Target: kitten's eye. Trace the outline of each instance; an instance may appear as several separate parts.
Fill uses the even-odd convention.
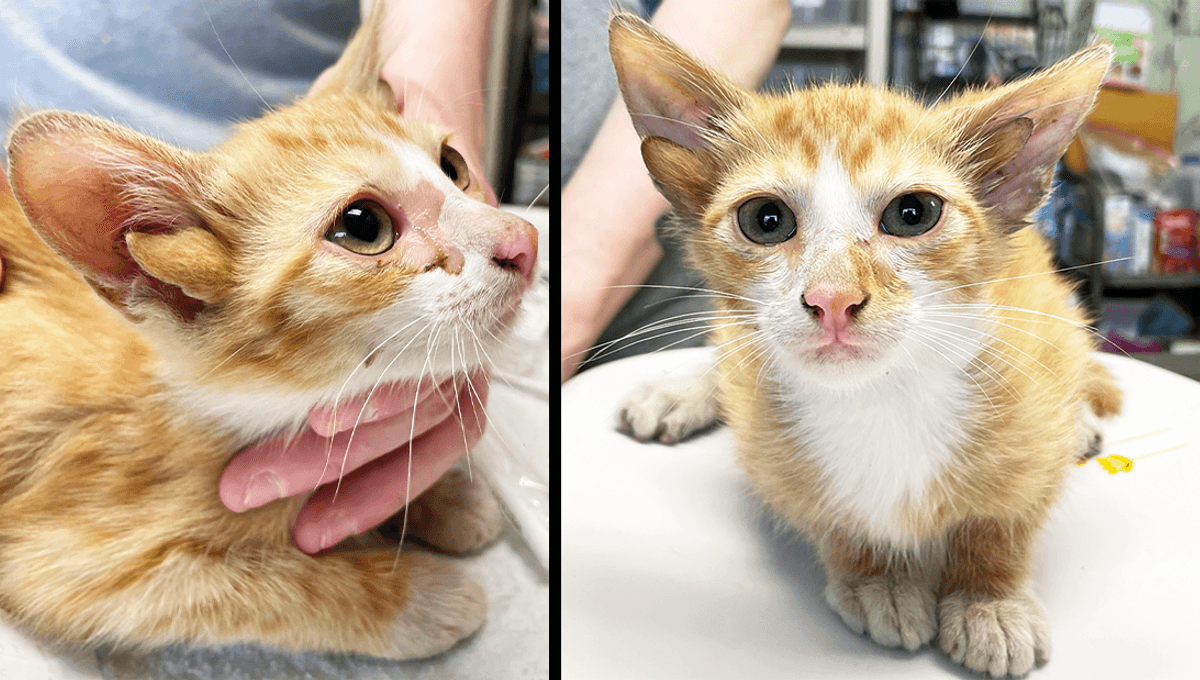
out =
[[[756,197],[748,200],[739,207],[737,217],[739,227],[744,235],[753,242],[763,245],[774,245],[785,242],[793,237],[797,230],[795,217],[791,210],[780,199],[772,197]]]
[[[913,237],[926,233],[937,224],[942,212],[943,201],[937,196],[927,193],[906,193],[891,201],[882,214],[880,225],[884,233],[900,237]]]
[[[440,166],[442,170],[460,190],[466,190],[469,185],[469,172],[465,161],[459,152],[447,145],[443,145],[441,152]]]
[[[363,255],[377,255],[385,252],[391,248],[395,241],[395,234],[390,216],[384,208],[374,201],[363,199],[355,201],[345,208],[338,218],[325,234],[327,240],[355,253]]]

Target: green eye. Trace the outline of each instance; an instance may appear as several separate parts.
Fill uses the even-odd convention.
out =
[[[797,231],[795,216],[784,202],[774,197],[759,196],[748,200],[739,207],[737,214],[738,225],[743,234],[751,241],[763,245],[776,245],[791,239]]]
[[[906,193],[892,200],[882,214],[880,225],[883,232],[897,237],[913,237],[926,233],[937,224],[942,213],[943,201],[937,196],[927,193]]]

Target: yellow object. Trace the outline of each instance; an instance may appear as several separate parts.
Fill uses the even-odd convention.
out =
[[[1101,466],[1111,474],[1115,474],[1119,472],[1128,472],[1132,470],[1133,466],[1133,462],[1131,459],[1117,455],[1111,455],[1095,459]]]

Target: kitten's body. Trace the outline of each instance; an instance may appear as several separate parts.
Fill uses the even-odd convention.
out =
[[[238,515],[225,509],[216,493],[221,472],[234,451],[270,433],[297,432],[312,406],[341,404],[385,382],[421,379],[425,385],[478,368],[505,335],[531,275],[537,240],[531,226],[480,202],[461,162],[434,127],[400,119],[380,72],[373,39],[383,3],[378,3],[325,87],[298,104],[243,125],[227,143],[207,154],[184,153],[95,118],[57,112],[36,114],[18,123],[8,142],[13,193],[0,193],[0,252],[5,264],[0,300],[0,611],[20,625],[57,640],[127,644],[254,641],[286,648],[346,651],[402,658],[426,656],[445,650],[483,623],[485,595],[456,565],[407,546],[308,557],[292,544],[291,523],[304,497],[281,500]],[[495,501],[478,489],[449,498],[436,486],[417,503],[412,531],[450,552],[474,549],[500,529]],[[325,230],[345,219],[347,203],[366,198],[389,214],[396,245],[370,257],[338,246]],[[331,466],[339,466],[343,450],[331,450]],[[457,476],[438,483],[462,491]],[[464,427],[480,427],[477,416],[466,415]],[[458,504],[456,518],[435,517]],[[471,524],[446,532],[446,521]]]
[[[638,20],[619,14],[611,27],[614,61],[651,176],[673,204],[693,262],[714,288],[713,337],[719,350],[716,371],[687,381],[687,389],[653,385],[629,400],[622,423],[637,436],[673,441],[710,422],[718,408],[736,436],[739,460],[769,504],[816,544],[826,570],[828,601],[850,627],[886,645],[915,649],[935,637],[955,661],[992,675],[1021,674],[1049,657],[1046,623],[1029,583],[1032,544],[1071,464],[1081,458],[1099,435],[1096,419],[1119,409],[1120,392],[1090,354],[1094,346],[1069,284],[1054,273],[1048,247],[1025,225],[1047,188],[1049,171],[1089,107],[1109,54],[1096,48],[1037,78],[999,90],[970,93],[929,111],[902,95],[867,87],[833,85],[775,96],[747,93],[701,65]]]

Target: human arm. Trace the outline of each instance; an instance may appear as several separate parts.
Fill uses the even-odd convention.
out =
[[[633,293],[633,287],[643,282],[663,255],[654,233],[655,220],[669,205],[656,191],[642,162],[639,139],[618,96],[583,159],[562,192],[562,270],[571,273],[562,287],[561,356],[562,382],[573,375],[587,350]],[[718,0],[664,0],[651,23],[699,57],[720,66],[734,80],[749,87],[757,85],[773,63],[790,19],[790,5],[784,0],[754,0],[735,4]]]

